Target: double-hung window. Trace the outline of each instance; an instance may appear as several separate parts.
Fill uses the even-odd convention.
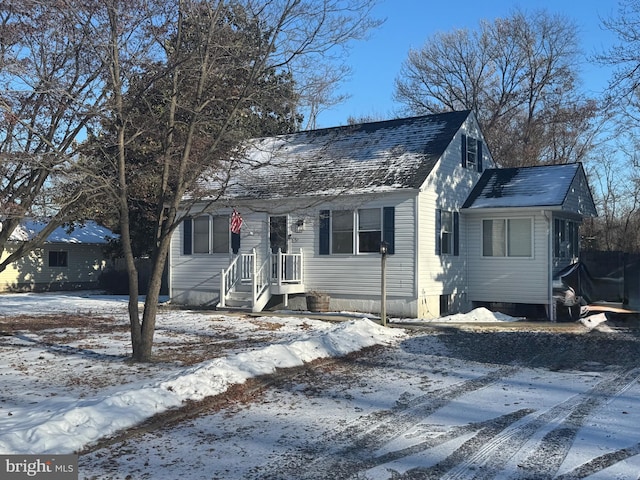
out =
[[[477,140],[471,137],[467,138],[466,153],[466,164],[467,168],[474,170],[477,168],[478,153],[478,149]]]
[[[462,134],[461,139],[462,150],[461,148],[461,163],[463,168],[474,170],[480,173],[483,171],[483,143],[481,140]]]
[[[360,209],[357,211],[358,225],[358,253],[379,253],[380,245],[382,238],[382,218],[381,209],[377,208],[371,208],[367,209]]]
[[[229,253],[230,244],[229,215],[212,216],[208,215],[201,215],[192,219],[185,220],[184,231],[184,254],[192,254]]]
[[[458,256],[460,243],[459,232],[459,212],[437,209],[435,221],[436,235],[436,255],[451,255]]]
[[[319,251],[320,255],[337,254],[356,254],[379,253],[382,240],[387,243],[388,253],[393,254],[395,250],[395,207],[385,207],[383,208],[365,208],[353,210],[322,210],[320,214]]]
[[[207,214],[203,216],[200,216],[193,219],[193,253],[199,254],[200,253],[204,253],[208,254],[210,252],[209,235],[209,222],[210,218]]]
[[[441,254],[453,254],[453,212],[445,211],[441,211]]]
[[[529,217],[520,219],[486,219],[482,221],[482,255],[485,257],[533,257],[532,242],[532,221]]]
[[[353,243],[353,232],[354,222],[353,220],[354,212],[350,210],[336,210],[331,212],[331,233],[332,231],[331,253],[338,254],[351,254],[354,252]]]
[[[211,249],[212,253],[228,253],[230,246],[230,217],[227,215],[212,216],[212,245]]]

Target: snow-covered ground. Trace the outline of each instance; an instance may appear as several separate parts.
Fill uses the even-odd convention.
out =
[[[363,317],[335,323],[293,315],[246,317],[194,311],[162,310],[158,318],[155,352],[159,361],[144,366],[126,361],[130,350],[125,298],[87,294],[10,294],[0,296],[0,334],[0,356],[0,453],[68,453],[81,450],[156,414],[226,391],[230,386],[284,368],[301,366],[320,358],[339,358],[368,346],[382,345],[386,348],[346,362],[336,361],[274,380],[253,401],[202,414],[95,450],[80,457],[80,479],[120,479],[369,478],[474,478],[481,468],[485,478],[640,478],[640,369],[610,367],[593,361],[577,369],[533,368],[504,363],[473,361],[453,355],[449,337],[443,334],[383,327]],[[86,319],[87,324],[54,325],[46,329],[18,328],[21,316],[63,314]],[[447,317],[440,321],[482,322],[515,320],[480,309],[467,315]],[[585,323],[585,331],[602,326],[603,314]],[[174,361],[178,350],[192,354],[190,363]]]

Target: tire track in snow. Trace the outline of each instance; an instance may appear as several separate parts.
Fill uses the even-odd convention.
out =
[[[609,453],[593,459],[567,473],[555,477],[555,480],[577,480],[582,479],[597,472],[601,471],[619,462],[640,454],[640,443],[635,444],[635,445]]]
[[[581,400],[578,405],[569,412],[561,424],[545,435],[535,450],[530,453],[524,462],[520,462],[520,471],[510,478],[525,479],[540,479],[553,478],[563,462],[571,447],[579,430],[594,411],[603,404],[607,403],[627,390],[640,379],[640,369],[634,368],[601,382],[584,394],[580,395]],[[601,469],[597,466],[598,470],[590,471],[589,475],[595,473]]]
[[[508,478],[519,479],[537,479],[553,478],[570,449],[578,431],[594,410],[630,388],[640,378],[640,370],[634,369],[603,380],[586,392],[574,396],[556,405],[542,414],[534,416],[530,415],[506,427],[494,435],[495,427],[503,423],[483,425],[477,435],[467,441],[442,462],[428,469],[418,469],[397,478],[434,478],[451,480],[472,479],[493,479],[535,434],[551,423],[560,423],[557,427],[545,435],[536,449],[527,456],[518,466],[522,469],[514,473]],[[636,454],[634,448],[621,451],[617,456],[612,454],[606,458],[594,463],[588,474],[592,474],[615,463],[614,458],[625,458]],[[567,476],[567,478],[583,478],[585,469],[580,468],[581,476]]]
[[[404,404],[397,405],[389,410],[375,413],[362,417],[348,427],[328,436],[288,459],[288,465],[283,465],[281,459],[277,465],[260,467],[260,479],[277,479],[294,478],[298,479],[347,478],[351,475],[387,462],[394,454],[376,457],[374,453],[382,445],[404,434],[423,419],[444,406],[456,398],[473,391],[478,390],[497,382],[519,370],[519,367],[500,367],[485,375],[419,396]],[[419,448],[423,450],[436,446],[478,428],[478,426],[467,426],[452,430],[457,433],[439,436],[422,443]]]

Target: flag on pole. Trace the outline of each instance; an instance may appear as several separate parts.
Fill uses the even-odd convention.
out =
[[[243,221],[242,217],[236,209],[233,209],[231,220],[230,228],[231,232],[235,234],[239,234],[240,233]]]

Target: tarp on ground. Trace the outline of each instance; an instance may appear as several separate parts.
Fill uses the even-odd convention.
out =
[[[571,306],[572,302],[577,302],[581,299],[580,303],[587,304],[614,303],[630,310],[640,310],[640,256],[636,255],[623,254],[618,252],[589,252],[582,255],[580,261],[558,272],[554,279],[554,294],[557,300],[567,306]]]

